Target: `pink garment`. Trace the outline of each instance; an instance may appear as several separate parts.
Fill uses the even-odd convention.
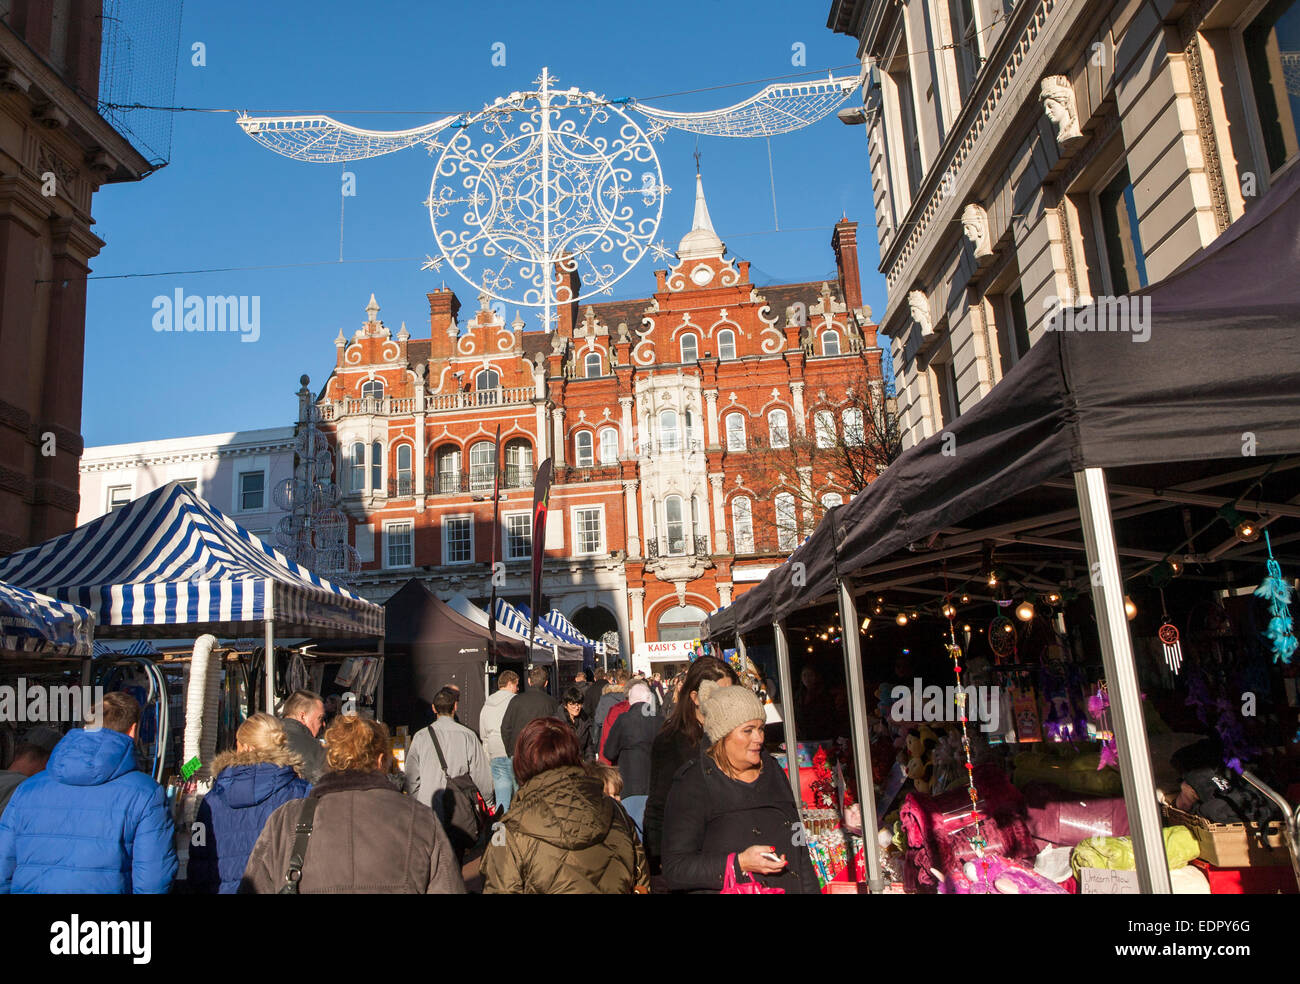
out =
[[[978,856],[970,841],[976,830],[971,825],[971,805],[967,787],[958,787],[935,798],[915,793],[908,795],[899,814],[909,847],[905,861],[904,878],[906,890],[933,893],[939,888],[939,881],[930,869],[937,869],[947,879],[961,874],[963,863]],[[1024,819],[1024,800],[998,766],[987,764],[976,767],[973,776],[985,820],[982,827],[986,853],[1009,859],[1033,859],[1039,851]]]
[[[1023,792],[1028,812],[1028,827],[1039,846],[1075,846],[1086,838],[1094,836],[1128,836],[1129,828],[1123,799],[1089,796],[1070,792],[1048,783],[1034,782],[1026,785]]]
[[[944,882],[939,885],[939,894],[1071,894],[1068,890],[1036,872],[1031,865],[993,855],[987,855],[982,860],[977,858],[968,863],[967,868],[974,866],[972,871],[961,869],[945,878]]]

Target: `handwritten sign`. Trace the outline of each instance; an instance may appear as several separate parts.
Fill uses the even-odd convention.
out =
[[[1136,871],[1128,870],[1114,870],[1091,868],[1084,868],[1080,870],[1081,882],[1081,894],[1100,894],[1104,895],[1127,894],[1139,894],[1139,885]]]

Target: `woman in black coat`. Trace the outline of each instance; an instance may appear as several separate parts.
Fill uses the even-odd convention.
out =
[[[712,657],[702,656],[691,664],[665,723],[651,746],[650,783],[644,818],[645,845],[653,873],[660,871],[660,853],[665,805],[676,773],[688,762],[698,757],[704,738],[704,730],[698,713],[700,685],[706,680],[730,685],[738,682],[738,677],[728,664]]]
[[[572,728],[578,739],[582,761],[592,761],[595,757],[595,744],[591,718],[584,708],[584,695],[577,687],[568,687],[562,696],[562,707],[564,714],[564,721]]]
[[[723,687],[708,680],[699,688],[701,714],[710,747],[676,774],[665,806],[661,848],[663,874],[673,889],[693,891],[721,891],[728,862],[740,881],[750,875],[766,886],[783,889],[788,894],[816,894],[821,891],[801,831],[799,814],[784,772],[763,749],[765,715],[762,704],[754,693],[744,686]]]

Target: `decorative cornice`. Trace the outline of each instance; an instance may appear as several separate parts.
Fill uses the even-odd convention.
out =
[[[280,442],[231,447],[225,446],[184,451],[160,452],[148,455],[126,456],[88,461],[83,458],[80,467],[82,474],[115,471],[125,468],[251,456],[256,455],[294,452],[297,444],[293,439]],[[90,448],[86,453],[92,453],[96,449]]]
[[[1204,171],[1209,189],[1217,231],[1222,234],[1231,222],[1222,164],[1215,135],[1213,119],[1210,108],[1208,88],[1197,33],[1193,30],[1184,48],[1184,53],[1196,118],[1198,140],[1202,151]]]

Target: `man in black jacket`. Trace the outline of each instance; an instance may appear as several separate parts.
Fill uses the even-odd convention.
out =
[[[596,670],[593,681],[587,687],[584,693],[584,710],[593,722],[593,730],[597,708],[601,697],[604,693],[606,688],[606,674],[600,670]]]
[[[654,712],[654,702],[648,685],[642,681],[630,686],[627,693],[630,709],[615,720],[606,739],[604,754],[609,761],[618,766],[624,784],[621,802],[644,837],[644,813],[650,787],[650,772],[652,747],[662,722]]]
[[[299,690],[290,695],[281,707],[281,715],[290,750],[300,756],[304,764],[302,778],[313,784],[328,770],[325,751],[318,739],[325,717],[324,703],[320,695],[309,691]]]
[[[501,723],[501,736],[509,757],[513,759],[516,740],[519,734],[528,723],[535,719],[547,717],[563,720],[563,713],[558,703],[546,690],[548,675],[546,668],[541,666],[532,668],[528,675],[528,689],[510,700]]]

